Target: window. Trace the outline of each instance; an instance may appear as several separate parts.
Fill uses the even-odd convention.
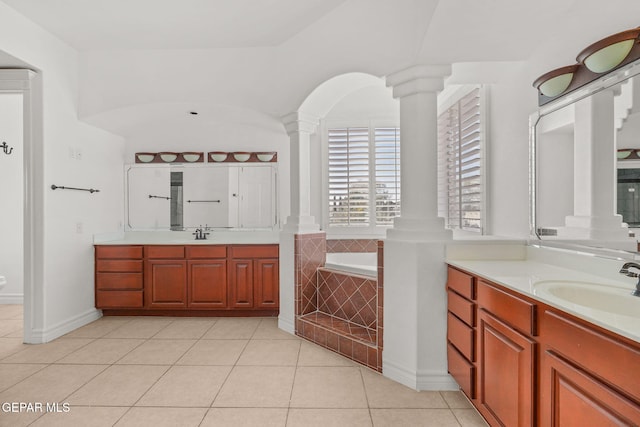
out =
[[[482,158],[483,132],[481,100],[482,94],[481,88],[475,88],[461,98],[439,115],[438,120],[438,158],[439,194],[439,214],[446,219],[448,228],[482,232],[483,228],[483,181]]]
[[[342,127],[328,129],[328,190],[329,226],[370,227],[392,225],[393,217],[400,215],[400,144],[399,127]]]
[[[400,214],[400,132],[399,128],[375,128],[375,160],[376,204],[375,208],[377,225],[393,225],[393,219]]]

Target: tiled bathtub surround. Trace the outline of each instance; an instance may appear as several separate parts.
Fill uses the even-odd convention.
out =
[[[355,361],[380,372],[382,371],[382,305],[383,241],[363,239],[332,240],[323,242],[324,233],[307,235],[297,235],[295,240],[296,248],[296,334],[324,347],[339,353]],[[326,252],[378,252],[378,280],[370,278],[321,268],[324,264],[325,254],[319,255],[324,242]],[[317,272],[315,280],[309,275],[314,265]]]
[[[373,239],[330,239],[326,241],[327,247],[327,253],[350,252],[360,252],[375,253],[378,249],[377,240]]]
[[[383,321],[384,317],[383,312],[384,290],[384,241],[378,239],[377,243],[378,269],[378,277],[377,284],[378,288],[377,297],[377,302],[378,306],[377,311],[377,317],[378,321],[377,328],[377,345],[379,354],[378,361],[378,371],[382,373],[382,362],[383,340]]]
[[[318,268],[324,265],[326,258],[326,238],[325,233],[308,234],[296,235],[294,239],[295,263],[295,317],[313,312],[317,310],[317,276],[316,272]]]
[[[318,271],[318,311],[347,321],[374,331],[377,326],[377,280],[355,275],[339,273],[321,268]]]

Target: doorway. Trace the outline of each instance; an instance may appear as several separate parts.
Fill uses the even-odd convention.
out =
[[[0,96],[0,195],[2,202],[2,213],[0,223],[0,272],[0,338],[23,338],[23,333],[24,257],[23,226],[23,136],[23,93],[13,91],[1,91]]]
[[[4,240],[5,231],[10,243],[6,253],[0,253],[19,266],[0,264],[0,268],[10,270],[5,292],[0,291],[0,297],[7,303],[19,302],[20,296],[22,300],[22,335],[24,343],[44,343],[43,334],[34,332],[42,330],[43,299],[42,260],[43,189],[42,176],[43,167],[42,132],[42,102],[41,75],[29,69],[0,69],[0,99],[8,115],[7,131],[0,135],[0,144],[7,142],[7,154],[1,151],[3,165],[7,164],[7,173],[11,177],[3,177],[2,197],[11,197],[11,203],[2,204],[8,215],[2,214],[3,221],[8,221],[13,230],[0,229]]]

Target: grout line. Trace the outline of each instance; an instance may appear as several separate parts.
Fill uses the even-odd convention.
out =
[[[288,422],[291,409],[291,404],[293,395],[293,391],[295,386],[298,369],[299,367],[300,357],[302,349],[302,341],[299,341],[298,351],[297,354],[294,372],[294,375],[292,381],[289,399],[288,402],[287,411],[285,419],[285,427]]]
[[[359,370],[360,375],[367,405],[367,409],[369,414],[369,418],[372,426],[373,426],[373,417],[371,411],[371,407],[369,401],[367,389],[364,378],[363,371],[363,367],[360,367]]]
[[[132,405],[79,404],[74,406],[86,408],[117,407],[125,409],[122,414],[114,423],[122,421],[151,389],[161,381],[173,367],[194,366],[225,368],[227,371],[225,376],[220,378],[220,384],[208,406],[179,407],[175,406],[145,406],[140,408],[193,409],[204,409],[202,417],[197,425],[204,426],[204,421],[214,408],[213,405],[225,386],[229,385],[232,372],[238,367],[269,368],[273,367],[284,368],[294,368],[293,375],[286,412],[285,423],[289,421],[293,409],[324,409],[329,410],[356,409],[368,409],[370,425],[373,425],[372,410],[377,408],[372,408],[369,402],[368,391],[366,386],[364,369],[369,369],[340,354],[298,336],[294,336],[290,339],[283,340],[268,337],[271,326],[266,318],[261,318],[251,334],[250,338],[203,338],[216,326],[217,322],[213,322],[198,338],[188,338],[194,341],[177,359],[168,365],[148,364],[144,363],[132,364],[118,364],[118,362],[144,344],[149,342],[176,341],[180,338],[156,338],[164,330],[172,325],[178,325],[182,319],[173,319],[167,324],[149,337],[139,338],[106,338],[107,335],[138,319],[130,319],[112,330],[98,337],[72,337],[67,339],[87,339],[87,343],[53,362],[39,363],[7,363],[2,365],[40,365],[38,369],[24,378],[0,391],[2,393],[18,385],[44,370],[54,366],[67,366],[71,365],[100,367],[101,369],[68,394],[67,399],[108,370],[114,366],[154,366],[163,367],[164,371],[159,376],[139,397]],[[358,367],[367,407],[357,408],[344,408],[328,407],[298,408],[292,407],[292,399],[297,377],[298,369],[318,367],[332,369]],[[271,342],[278,347],[282,341],[298,341],[297,353],[294,365],[237,365],[242,356],[249,347],[249,341],[264,342]],[[202,364],[184,365],[178,365],[179,361],[200,342],[217,341],[227,340],[244,341],[242,348],[237,354],[233,364],[219,365]],[[98,363],[59,363],[62,359],[73,355],[100,340],[107,345],[111,339],[128,340],[139,340],[138,344],[113,362],[104,364]],[[302,345],[314,345],[320,350],[329,352],[352,364],[348,366],[318,364],[318,366],[301,366]],[[438,392],[447,405],[447,409],[452,413],[458,424],[462,422],[455,414],[454,409],[465,409],[473,410],[473,408],[452,408],[450,402],[445,399],[443,392]],[[220,406],[215,409],[230,408],[244,409],[255,408],[258,415],[260,409],[269,409],[274,408],[285,409],[285,406],[268,408],[250,407]],[[262,326],[269,326],[266,331],[267,335],[263,339],[257,335]],[[20,348],[17,352],[6,355],[3,359],[13,356],[25,348]],[[461,416],[466,416],[467,412],[460,412]],[[405,408],[391,408],[390,409],[402,410]],[[31,422],[40,419],[42,415]],[[224,327],[221,323],[218,327]]]

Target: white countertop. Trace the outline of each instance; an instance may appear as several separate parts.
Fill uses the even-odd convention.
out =
[[[528,249],[525,259],[500,260],[474,259],[447,259],[448,264],[476,275],[557,308],[640,343],[640,312],[637,318],[584,307],[547,294],[541,295],[536,292],[534,284],[543,281],[560,281],[583,282],[626,288],[629,292],[629,298],[638,298],[630,295],[635,286],[635,279],[626,277],[617,273],[624,260],[599,258],[586,256],[581,260],[578,254],[569,255],[558,252],[540,256],[539,249]],[[584,268],[579,268],[581,263],[584,263]],[[565,263],[572,268],[564,267]]]
[[[279,231],[266,230],[255,230],[221,231],[211,230],[206,240],[196,240],[191,231],[142,231],[119,233],[113,233],[94,236],[94,244],[99,245],[199,245],[234,244],[279,244]]]

